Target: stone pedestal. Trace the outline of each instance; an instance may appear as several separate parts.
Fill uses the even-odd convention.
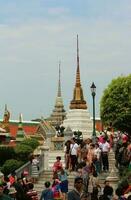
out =
[[[111,183],[110,184],[113,188],[115,190],[118,184],[119,179],[118,172],[118,171],[115,166],[115,156],[113,150],[111,149],[109,153],[109,172],[110,170],[109,176],[105,179],[107,180]]]
[[[57,150],[62,150],[62,152],[64,148],[64,144],[65,140],[64,137],[52,137],[51,140],[51,149],[52,151]]]
[[[42,165],[44,170],[48,170],[49,168],[49,159],[48,161],[49,157],[49,147],[45,142],[44,145],[40,147],[41,149],[41,153],[43,156],[42,163],[43,161]]]
[[[117,169],[116,171],[115,167],[113,167],[109,175],[106,179],[107,180],[111,183],[109,184],[113,187],[114,191],[117,187],[119,179]]]
[[[109,159],[108,157],[109,161],[109,171],[113,170],[111,169],[114,168],[115,164],[115,157],[113,149],[111,149],[109,153]]]

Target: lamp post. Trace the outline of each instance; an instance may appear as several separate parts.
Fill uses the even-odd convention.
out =
[[[96,137],[95,123],[95,99],[96,91],[96,87],[94,83],[95,82],[93,82],[90,88],[91,90],[91,92],[93,100],[93,131],[92,138],[94,143],[95,143]]]

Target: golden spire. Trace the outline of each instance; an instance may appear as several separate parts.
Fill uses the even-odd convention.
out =
[[[70,104],[70,109],[87,109],[86,101],[84,99],[83,92],[80,81],[80,74],[79,59],[79,51],[78,38],[78,34],[77,37],[77,65],[76,78],[76,82],[75,86],[74,91],[73,99]]]

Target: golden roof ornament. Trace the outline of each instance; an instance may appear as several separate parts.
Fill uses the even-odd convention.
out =
[[[70,109],[87,109],[86,101],[84,99],[83,90],[81,84],[80,77],[80,73],[79,58],[79,53],[78,38],[78,34],[77,37],[77,66],[76,77],[76,81],[74,90],[73,99],[70,103]]]

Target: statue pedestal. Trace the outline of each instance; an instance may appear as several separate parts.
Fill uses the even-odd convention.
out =
[[[64,141],[65,143],[64,138],[65,137],[52,137],[51,140],[51,149],[52,151],[57,150],[62,150],[63,152],[64,146]]]
[[[44,145],[39,148],[41,148],[41,152],[43,156],[42,163],[43,161],[42,165],[44,170],[48,170],[49,168],[49,146],[45,143]]]
[[[107,180],[111,183],[110,184],[113,188],[115,190],[118,184],[119,179],[117,169],[116,171],[115,167],[113,167],[109,175],[106,179]]]
[[[109,184],[114,188],[112,189],[116,189],[116,188],[118,184],[119,179],[118,172],[118,171],[115,166],[115,156],[112,148],[109,153],[109,172],[110,170],[109,176],[105,179],[107,180],[111,183]]]

